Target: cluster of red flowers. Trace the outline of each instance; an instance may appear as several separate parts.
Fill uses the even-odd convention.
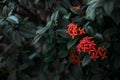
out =
[[[76,53],[70,51],[71,55],[70,56],[70,60],[72,63],[80,65],[81,61],[82,62],[79,58],[78,55],[83,52],[83,53],[87,53],[91,56],[89,57],[95,61],[96,61],[96,59],[100,58],[101,56],[102,60],[106,58],[107,58],[106,53],[106,48],[104,46],[100,46],[97,48],[96,49],[96,45],[93,39],[92,41],[92,38],[94,37],[87,37],[89,36],[85,37],[81,40],[80,41],[80,42],[77,46],[77,50],[78,54],[74,54]],[[86,31],[85,33],[84,28],[80,29],[82,28],[78,27],[78,25],[73,23],[70,23],[68,26],[67,32],[71,37],[72,35],[72,39],[74,39],[75,36],[80,36],[86,34]]]
[[[80,65],[82,61],[80,60],[77,54],[75,54],[71,49],[70,52],[70,62],[74,64]]]
[[[75,36],[82,36],[80,35],[86,34],[83,27],[82,29],[79,27],[77,26],[79,25],[72,23],[71,22],[68,26],[67,33],[72,36],[72,38],[73,40]]]
[[[106,48],[103,46],[98,47],[96,50],[95,46],[96,48],[96,45],[92,39],[91,41],[91,37],[84,37],[77,46],[77,50],[80,54],[82,52],[87,53],[91,56],[91,60],[92,58],[95,62],[97,58],[102,57],[102,61],[104,58],[107,58],[106,53]]]

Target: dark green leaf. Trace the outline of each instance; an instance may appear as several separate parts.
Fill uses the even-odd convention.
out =
[[[17,80],[17,76],[15,71],[11,72],[13,73],[10,73],[7,80]]]
[[[120,41],[117,41],[113,43],[113,48],[116,52],[120,54],[119,48],[120,50]]]
[[[7,20],[12,23],[17,24],[19,23],[19,19],[15,16],[11,15],[13,16],[9,16],[8,15]]]
[[[25,63],[21,65],[20,65],[18,69],[17,70],[21,71],[26,69],[26,67],[27,69],[29,65]]]
[[[66,29],[58,29],[57,31],[56,29],[56,34],[61,36],[62,37],[66,39],[70,38],[68,34],[66,33]]]
[[[30,76],[26,74],[22,73],[20,73],[19,76],[20,76],[20,80],[32,80]]]
[[[107,1],[103,4],[105,5],[103,6],[105,11],[108,16],[110,16],[113,10],[114,6],[114,1],[110,0],[111,1]]]
[[[95,39],[103,40],[103,38],[102,34],[98,33],[97,32],[94,36]]]
[[[56,11],[52,14],[51,19],[52,21],[56,21],[58,16],[59,11]]]
[[[83,58],[82,63],[82,65],[83,67],[89,64],[91,60],[90,56],[88,55],[87,55]]]
[[[90,26],[85,26],[87,27],[84,27],[86,32],[90,35],[92,36],[96,34],[95,33],[94,29]]]
[[[86,11],[86,19],[90,20],[94,20],[96,15],[95,16],[95,11],[96,3],[94,3],[94,4],[89,6]]]
[[[100,74],[99,74],[92,76],[92,79],[90,80],[103,80],[103,76]]]
[[[77,42],[78,38],[74,38],[76,39],[72,39],[68,42],[67,46],[67,49],[69,49]]]
[[[22,45],[21,42],[22,44],[21,37],[21,36],[19,32],[18,31],[14,31],[12,34],[12,39],[14,43],[18,46],[22,46]]]
[[[58,57],[60,58],[64,58],[68,55],[68,51],[66,50],[60,50],[58,53]]]
[[[50,62],[54,59],[53,55],[48,55],[48,56],[44,58],[44,62]]]

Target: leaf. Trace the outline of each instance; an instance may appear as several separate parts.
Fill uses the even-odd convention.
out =
[[[21,65],[20,65],[17,70],[21,71],[26,69],[26,67],[27,69],[29,65],[25,63]]]
[[[15,71],[11,72],[13,73],[10,73],[7,80],[17,80],[17,76]]]
[[[19,23],[19,19],[15,16],[12,15],[12,16],[7,17],[6,21],[7,20],[12,23],[17,24]]]
[[[115,23],[118,24],[120,23],[120,14],[119,16],[120,12],[120,8],[115,8],[111,16]]]
[[[51,17],[51,21],[57,21],[57,19],[59,11],[55,11],[52,15]]]
[[[82,68],[81,66],[74,65],[73,70],[73,74],[71,75],[73,75],[75,80],[82,80],[83,76],[82,77],[83,73]]]
[[[68,34],[66,33],[66,29],[58,29],[57,31],[56,29],[56,34],[66,39],[70,38]]]
[[[111,45],[111,43],[109,42],[104,42],[99,45],[101,46],[105,46],[105,48],[109,48]]]
[[[14,31],[12,34],[12,39],[14,43],[18,46],[22,46],[22,45],[21,42],[22,44],[21,37],[21,36],[18,31]]]
[[[20,73],[19,76],[20,76],[20,80],[32,80],[30,76],[26,74],[22,73]]]
[[[86,16],[85,17],[86,19],[94,21],[96,15],[95,14],[96,3],[93,4],[88,6],[88,7],[86,11]]]
[[[120,41],[115,41],[113,44],[113,48],[116,52],[120,54],[120,50],[119,52],[120,46]]]
[[[103,76],[100,74],[96,74],[98,75],[93,75],[91,80],[103,80]]]
[[[49,21],[46,25],[45,27],[39,29],[36,33],[37,34],[41,35],[45,33],[51,26],[52,25],[52,21]]]
[[[67,48],[68,50],[77,42],[78,38],[77,38],[70,40],[67,44]]]
[[[90,26],[85,26],[87,27],[84,27],[86,32],[90,35],[92,36],[96,34],[95,33],[94,29]]]
[[[36,35],[33,40],[32,43],[34,45],[39,41],[42,36],[40,35]]]
[[[63,16],[64,19],[69,19],[71,15],[71,13],[68,14]]]
[[[44,62],[50,62],[54,59],[53,55],[48,55],[48,56],[44,58]]]
[[[26,31],[20,31],[20,34],[26,38],[32,38],[36,35],[34,33],[30,33]]]
[[[94,36],[95,39],[103,40],[103,38],[102,34],[98,33],[97,32]]]
[[[120,60],[119,56],[116,55],[116,57],[114,57],[114,60],[113,65],[116,70],[118,70],[120,67]]]
[[[107,15],[110,16],[113,10],[114,6],[114,1],[110,0],[105,2],[104,1],[104,6],[103,7]]]
[[[4,6],[2,10],[2,15],[6,17],[7,15],[8,17],[9,10],[7,6]]]
[[[27,57],[31,60],[33,60],[38,54],[38,52],[37,52],[35,53],[34,53],[28,56],[30,57]]]
[[[19,1],[22,5],[26,5],[27,7],[29,0],[19,0]]]
[[[60,58],[64,58],[68,55],[68,51],[66,50],[60,50],[58,53],[58,57]]]
[[[88,55],[87,55],[83,58],[82,63],[82,65],[83,67],[89,64],[91,60],[90,56]]]
[[[80,12],[80,10],[75,10],[75,8],[71,7],[70,10],[75,14],[79,14]]]

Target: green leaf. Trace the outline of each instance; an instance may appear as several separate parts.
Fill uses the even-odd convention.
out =
[[[120,23],[120,14],[119,16],[120,12],[120,8],[115,8],[113,11],[113,12],[111,16],[115,23],[118,24]]]
[[[83,67],[89,64],[91,60],[90,56],[88,55],[87,55],[83,58],[82,63],[82,65]]]
[[[29,65],[25,63],[21,65],[20,65],[17,70],[21,71],[26,69],[26,67],[27,69]]]
[[[10,73],[7,80],[17,80],[17,78],[16,71],[12,71],[14,72]]]
[[[72,6],[70,9],[74,14],[79,14],[81,12],[79,10],[75,10]]]
[[[63,16],[64,19],[69,19],[71,15],[71,13],[68,14]]]
[[[6,17],[7,15],[8,17],[9,10],[7,6],[4,6],[2,11],[2,15]]]
[[[52,15],[51,17],[51,21],[57,21],[57,19],[59,11],[55,11]]]
[[[53,55],[48,55],[48,56],[44,58],[44,62],[50,62],[54,59]]]
[[[66,50],[60,50],[58,53],[58,57],[60,58],[64,58],[68,55],[68,51]]]
[[[111,45],[111,43],[109,42],[104,42],[99,45],[101,46],[105,46],[105,48],[109,48]]]
[[[70,40],[67,44],[67,48],[68,50],[77,42],[78,38],[77,38]]]
[[[45,27],[39,29],[36,33],[37,34],[41,35],[45,33],[51,26],[52,25],[52,21],[49,21],[46,25]]]
[[[103,40],[103,38],[102,34],[98,33],[97,32],[94,36],[95,39]]]
[[[22,5],[26,5],[27,7],[29,0],[19,0],[19,1]]]
[[[38,54],[38,52],[37,52],[35,53],[34,53],[28,56],[30,57],[27,57],[31,60],[33,60]]]
[[[97,75],[93,75],[91,79],[92,80],[102,80],[103,78],[104,77],[100,74],[95,74]]]
[[[113,65],[116,70],[118,70],[120,67],[120,59],[118,55],[117,54],[115,58],[114,56],[114,60]]]
[[[12,23],[17,24],[19,23],[19,19],[15,16],[12,15],[12,16],[7,17],[6,21],[7,20]]]
[[[56,34],[66,39],[70,38],[68,34],[66,33],[66,29],[58,29],[57,31],[56,29]]]
[[[94,29],[90,26],[86,26],[84,27],[86,32],[90,35],[92,36],[96,34],[95,33]]]
[[[110,0],[105,2],[104,1],[104,6],[103,7],[107,15],[110,16],[113,10],[114,6],[114,1]]]
[[[26,38],[32,38],[36,35],[33,33],[31,33],[27,31],[20,31],[20,34]]]
[[[120,46],[120,41],[115,41],[113,44],[113,48],[116,52],[120,54],[120,50],[119,52]]]
[[[36,35],[33,40],[32,43],[34,45],[40,40],[42,36],[40,35]]]
[[[93,4],[88,6],[88,7],[86,11],[86,16],[85,17],[86,19],[94,21],[96,15],[95,14],[96,3]]]
[[[26,74],[22,73],[20,73],[19,76],[20,76],[20,80],[32,80],[30,76]]]
[[[18,46],[22,46],[22,45],[21,42],[22,44],[21,37],[21,36],[18,31],[14,31],[12,34],[12,39],[14,43]]]
[[[73,74],[71,75],[73,75],[75,80],[84,80],[81,78],[83,78],[82,74],[83,75],[82,67],[77,65],[74,65],[73,68]]]

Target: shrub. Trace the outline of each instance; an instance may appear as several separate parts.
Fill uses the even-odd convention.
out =
[[[0,76],[1,80],[59,80],[120,80],[119,76],[120,76],[120,30],[120,1],[118,0],[61,0],[4,0],[0,2],[0,59]]]

